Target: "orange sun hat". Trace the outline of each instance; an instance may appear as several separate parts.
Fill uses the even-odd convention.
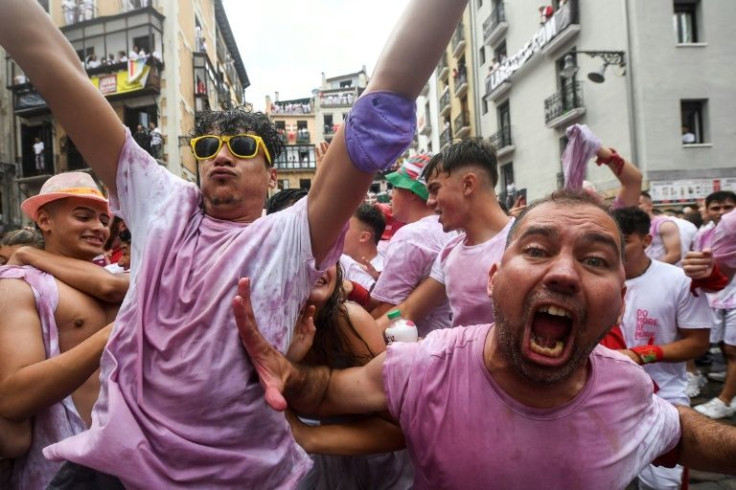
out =
[[[30,218],[34,221],[37,221],[38,211],[41,207],[53,201],[69,197],[73,197],[92,200],[108,204],[108,200],[101,191],[94,180],[88,173],[82,172],[65,172],[53,176],[44,183],[39,194],[26,199],[21,205],[21,210]]]

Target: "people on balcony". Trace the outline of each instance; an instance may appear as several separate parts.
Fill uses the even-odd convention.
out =
[[[61,4],[66,24],[66,25],[70,25],[76,22],[77,14],[77,3],[73,0],[62,0]]]
[[[35,167],[38,172],[41,173],[45,172],[45,158],[44,153],[45,147],[43,142],[38,136],[34,140],[33,149],[35,157]]]
[[[78,18],[78,22],[86,21],[90,20],[94,18],[94,0],[79,0],[78,9],[77,8]]]

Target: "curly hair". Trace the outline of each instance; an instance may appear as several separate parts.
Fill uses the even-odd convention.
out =
[[[195,119],[195,127],[190,137],[195,137],[216,132],[222,134],[237,134],[243,132],[253,132],[262,138],[271,156],[272,165],[283,151],[284,145],[275,126],[266,113],[246,111],[242,108],[235,108],[223,111],[207,111],[197,115]]]
[[[338,262],[336,270],[336,282],[334,291],[323,305],[319,308],[314,317],[314,322],[316,329],[314,340],[308,358],[310,363],[329,366],[330,368],[341,369],[365,364],[377,355],[371,351],[367,343],[360,335],[352,324],[345,304],[346,300],[346,294],[342,285],[343,279],[341,267]],[[366,356],[358,356],[351,351],[348,334],[339,327],[343,323],[349,327],[349,332],[361,341],[370,355]]]

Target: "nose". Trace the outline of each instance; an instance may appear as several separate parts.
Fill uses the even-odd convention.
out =
[[[234,163],[234,157],[230,151],[228,145],[223,142],[222,146],[213,160],[214,165],[219,166],[232,166]]]
[[[560,253],[552,263],[544,279],[545,286],[551,291],[567,295],[574,295],[580,291],[580,276],[577,262],[571,254]]]

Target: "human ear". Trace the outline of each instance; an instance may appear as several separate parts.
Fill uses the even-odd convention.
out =
[[[489,276],[487,286],[487,296],[492,297],[494,281],[495,281],[496,273],[499,267],[499,262],[494,262],[491,267],[489,271]]]

